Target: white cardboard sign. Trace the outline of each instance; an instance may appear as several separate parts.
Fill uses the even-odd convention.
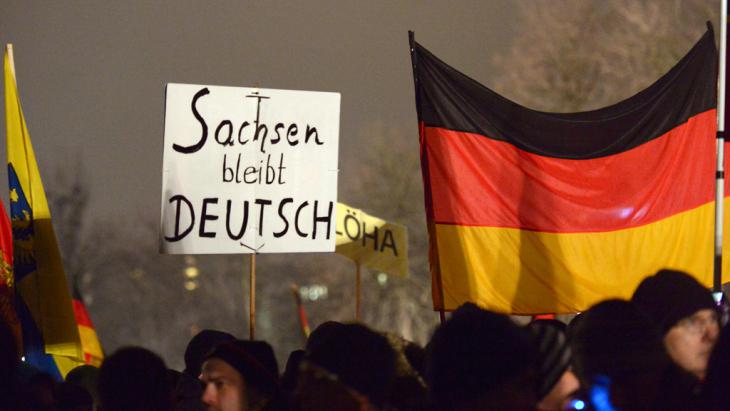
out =
[[[330,252],[335,250],[340,94],[334,93],[180,84],[169,83],[166,89],[160,246],[162,253],[178,254]]]

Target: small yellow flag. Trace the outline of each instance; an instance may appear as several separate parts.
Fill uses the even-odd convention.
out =
[[[336,252],[364,266],[392,275],[403,277],[408,277],[408,235],[406,226],[389,222],[367,214],[360,210],[338,202],[336,216]]]

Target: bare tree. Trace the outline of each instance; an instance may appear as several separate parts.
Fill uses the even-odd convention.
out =
[[[431,301],[430,274],[428,270],[428,240],[426,232],[423,191],[418,152],[418,138],[405,129],[387,128],[380,124],[374,124],[360,136],[369,143],[357,156],[358,162],[342,178],[349,182],[343,185],[340,196],[345,202],[381,218],[405,225],[409,231],[409,264],[410,276],[405,279],[389,276],[386,283],[381,285],[374,273],[365,276],[363,283],[363,317],[366,322],[378,329],[394,332],[414,341],[425,343],[437,321]]]
[[[64,267],[73,284],[77,284],[87,270],[89,259],[85,248],[89,245],[85,241],[85,237],[87,225],[87,211],[90,195],[88,181],[81,161],[74,161],[71,167],[59,167],[52,177],[46,189],[49,206],[52,211],[54,230],[59,241],[59,246],[64,262]]]
[[[494,60],[500,74],[493,89],[509,98],[528,107],[544,111],[569,112],[593,109],[609,105],[634,94],[656,80],[677,62],[706,29],[705,21],[713,21],[717,28],[720,3],[716,0],[622,0],[610,1],[558,0],[540,0],[519,3],[522,9],[518,35],[509,51]]]

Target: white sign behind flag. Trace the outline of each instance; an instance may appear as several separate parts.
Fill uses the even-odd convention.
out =
[[[166,91],[160,248],[163,253],[182,254],[313,252],[334,251],[335,242],[340,94],[333,93],[179,84],[168,84]]]

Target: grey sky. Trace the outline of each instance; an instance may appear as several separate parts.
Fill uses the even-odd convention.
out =
[[[407,46],[407,29],[415,30],[417,40],[448,62],[482,81],[489,82],[491,56],[505,48],[515,31],[516,2],[506,0],[442,2],[388,1],[142,1],[52,2],[3,0],[0,10],[0,42],[14,44],[17,77],[22,103],[46,189],[52,178],[51,173],[81,159],[91,176],[91,213],[95,218],[110,215],[132,219],[140,213],[159,215],[165,82],[172,82],[341,92],[342,96],[340,143],[340,162],[345,169],[345,160],[363,141],[355,141],[370,124],[379,123],[386,127],[411,128],[413,140],[417,138],[410,61]]]

